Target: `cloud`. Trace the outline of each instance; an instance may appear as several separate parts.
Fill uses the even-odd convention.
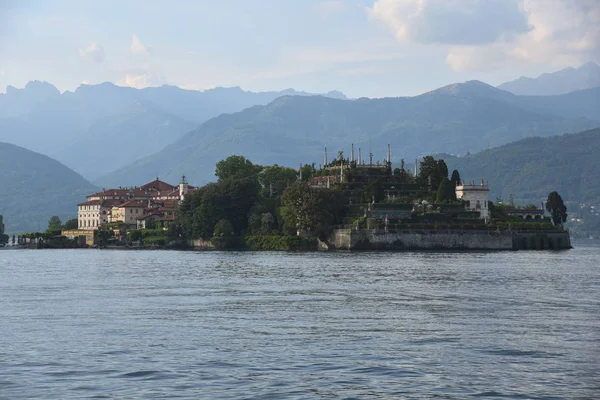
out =
[[[148,87],[159,86],[166,84],[167,80],[164,76],[160,76],[148,71],[147,72],[133,73],[126,74],[121,80],[116,83],[120,86],[126,86],[135,88],[140,89]]]
[[[443,46],[447,51],[446,62],[453,70],[460,71],[487,70],[509,66],[521,66],[537,64],[560,67],[578,64],[592,60],[600,60],[600,1],[595,0],[381,0],[376,0],[367,13],[371,20],[382,22],[394,33],[397,39],[405,42]]]
[[[371,19],[383,22],[395,35],[400,40],[422,43],[449,44],[477,44],[493,42],[503,36],[525,32],[529,29],[526,18],[519,7],[519,0],[376,0],[372,8],[367,8],[367,13]]]
[[[92,42],[84,48],[79,48],[79,55],[84,59],[98,63],[102,63],[105,58],[105,54],[104,49],[102,45],[96,42]]]
[[[130,50],[131,54],[139,56],[148,56],[151,52],[151,48],[147,46],[135,35],[132,36],[132,41],[130,46]]]
[[[446,61],[455,70],[480,70],[486,68],[500,68],[507,65],[544,64],[558,67],[571,66],[590,61],[600,61],[600,3],[596,0],[523,0],[523,9],[528,18],[528,23],[533,27],[527,32],[509,40],[499,40],[489,46],[454,46],[450,48]]]

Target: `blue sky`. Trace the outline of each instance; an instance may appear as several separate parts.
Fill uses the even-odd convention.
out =
[[[204,89],[220,86],[238,86],[252,91],[295,89],[316,92],[339,90],[352,97],[373,97],[414,95],[451,83],[474,79],[496,84],[522,76],[535,76],[569,66],[577,66],[589,61],[600,61],[600,0],[355,0],[339,1],[299,0],[143,1],[139,0],[105,1],[77,0],[61,1],[0,0],[0,91],[8,85],[23,87],[28,80],[47,80],[62,90],[73,90],[82,83],[98,83],[109,81],[122,85],[140,87],[170,84],[192,89]]]

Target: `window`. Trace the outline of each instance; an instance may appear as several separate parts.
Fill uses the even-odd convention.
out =
[[[470,208],[471,206],[469,199],[468,201],[467,199],[466,204],[467,208]]]
[[[481,205],[480,200],[477,200],[476,203],[476,209],[481,209]]]

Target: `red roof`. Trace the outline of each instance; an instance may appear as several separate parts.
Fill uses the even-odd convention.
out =
[[[153,181],[141,186],[140,189],[144,191],[150,191],[171,192],[178,188],[160,180],[157,177],[157,179]]]
[[[130,200],[118,205],[117,207],[122,208],[142,208],[146,206],[147,206],[147,202],[135,200]]]

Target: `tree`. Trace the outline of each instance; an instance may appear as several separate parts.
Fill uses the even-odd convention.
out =
[[[336,202],[327,197],[332,195],[331,191],[321,190],[312,188],[304,182],[297,182],[287,188],[282,195],[282,207],[281,214],[286,228],[288,232],[306,233],[320,237],[323,237],[330,233],[334,219],[334,214],[330,211]]]
[[[448,169],[446,164],[444,160],[435,160],[435,158],[431,156],[427,156],[423,158],[420,164],[421,169],[419,176],[419,180],[422,185],[428,184],[431,179],[431,188],[434,189],[438,188],[441,182],[444,178],[448,178]]]
[[[77,218],[73,218],[75,219],[71,219],[66,222],[65,223],[63,228],[66,230],[73,230],[78,228],[78,222]]]
[[[444,178],[441,182],[439,186],[437,191],[436,202],[439,203],[445,202],[451,200],[450,193],[451,183],[449,179],[448,178]]]
[[[567,221],[567,208],[562,199],[560,195],[556,191],[552,191],[548,196],[546,203],[546,210],[551,213],[553,223],[557,226],[561,226],[565,222]]]
[[[216,223],[213,236],[221,238],[225,237],[229,237],[234,235],[234,232],[232,224],[226,219],[221,219]]]
[[[461,180],[459,172],[455,169],[452,173],[450,181],[450,192],[451,190],[450,198],[453,202],[457,200],[456,193],[456,187],[461,184]]]
[[[268,196],[272,193],[281,194],[286,187],[297,180],[298,176],[298,172],[294,169],[276,165],[264,167],[262,171],[258,176],[259,181]]]
[[[47,230],[48,232],[53,231],[60,231],[62,228],[62,224],[60,218],[57,216],[52,216],[49,221]]]
[[[185,198],[178,211],[178,219],[184,235],[190,238],[201,238],[208,239],[213,236],[216,224],[222,219],[228,220],[232,225],[234,231],[241,235],[246,229],[250,212],[260,198],[260,186],[257,179],[248,177],[243,179],[228,179],[206,185]]]
[[[3,222],[3,215],[0,215],[0,244],[3,245],[9,242],[9,236],[5,234],[5,226]]]
[[[215,175],[221,180],[231,179],[256,178],[263,168],[259,165],[255,165],[249,160],[242,156],[234,155],[216,163]]]

